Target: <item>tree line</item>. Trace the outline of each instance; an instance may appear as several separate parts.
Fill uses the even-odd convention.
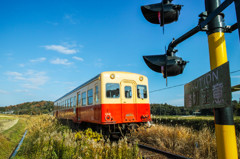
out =
[[[9,112],[13,114],[20,114],[18,115],[27,114],[32,115],[47,114],[53,111],[53,108],[54,102],[50,101],[36,101],[32,102],[27,102],[15,105],[12,105],[4,107],[0,107],[0,113]],[[191,115],[195,114],[200,115],[213,115],[213,109],[200,109],[202,110],[196,109],[186,109],[185,107],[181,106],[173,106],[166,103],[162,104],[156,104],[152,103],[154,104],[150,104],[151,110],[151,114],[154,115]],[[240,116],[240,104],[238,101],[234,100],[235,101],[232,101],[233,108],[233,112],[235,116]]]
[[[7,107],[0,107],[0,112],[5,113],[16,114],[20,115],[27,114],[32,115],[47,114],[53,111],[53,104],[55,104],[51,101],[35,101],[33,102],[27,102],[15,105],[5,106]]]
[[[213,110],[214,109],[186,109],[185,107],[181,106],[173,106],[166,103],[162,104],[150,104],[151,108],[151,114],[154,115],[195,115],[204,115],[202,116],[209,115],[214,115]],[[232,100],[233,110],[233,114],[236,116],[240,116],[240,103],[238,101],[234,100],[233,102]]]

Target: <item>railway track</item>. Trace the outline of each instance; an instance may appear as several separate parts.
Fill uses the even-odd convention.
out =
[[[138,146],[141,150],[142,149],[153,152],[159,154],[160,154],[166,157],[166,158],[173,159],[191,159],[184,156],[178,155],[168,152],[158,149],[148,146],[142,144],[138,144]],[[153,157],[154,159],[154,155],[152,155],[152,156],[148,157],[149,156],[143,156],[143,158],[147,159],[149,158],[153,158],[151,157],[153,156]]]
[[[165,151],[151,147],[146,145],[140,144],[138,144],[138,147],[143,150],[145,150],[149,152],[153,152],[151,154],[145,155],[145,153],[143,154],[143,158],[146,159],[164,158],[171,159],[190,159],[190,158],[183,156],[175,154]],[[77,125],[66,123],[62,121],[61,123],[65,125],[69,125],[73,131],[85,130],[84,129],[84,127],[80,129],[78,129],[80,128],[75,126]],[[110,136],[110,141],[112,142],[116,142],[122,137],[119,133],[119,135],[114,135]],[[127,142],[130,143],[130,141]]]

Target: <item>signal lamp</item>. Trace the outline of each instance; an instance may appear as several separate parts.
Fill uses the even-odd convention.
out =
[[[171,76],[175,76],[181,74],[183,71],[187,62],[188,61],[181,60],[183,59],[174,55],[170,56],[169,56],[166,54],[162,55],[157,55],[143,56],[143,58],[148,67],[154,71],[160,73],[162,73],[164,78]]]
[[[160,3],[153,4],[141,6],[141,10],[143,15],[144,15],[145,19],[151,23],[156,24],[160,24],[160,26],[163,26],[164,24],[168,24],[178,20],[178,19],[182,5],[176,5],[171,3],[172,0],[164,0]]]

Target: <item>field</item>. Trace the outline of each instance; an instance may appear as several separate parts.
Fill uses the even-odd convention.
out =
[[[163,117],[157,116],[159,117],[153,117],[154,120],[158,120],[158,124],[155,124],[149,128],[142,127],[138,129],[138,131],[133,132],[132,136],[132,140],[138,140],[138,142],[148,145],[170,152],[184,156],[197,159],[204,158],[217,158],[216,143],[216,139],[214,131],[211,127],[208,127],[207,121],[212,124],[213,120],[213,117],[195,117],[167,116]],[[237,135],[238,153],[240,157],[240,140],[239,135],[240,137],[239,131],[237,131]],[[237,117],[234,122],[239,121],[239,118]],[[198,125],[192,125],[196,123]],[[184,124],[186,126],[180,126]],[[199,125],[202,128],[198,128]],[[196,127],[198,129],[192,129]]]
[[[94,132],[90,129],[83,131],[72,131],[69,127],[58,122],[54,117],[47,115],[38,115],[34,116],[20,116],[0,117],[0,124],[3,125],[7,122],[13,123],[18,118],[18,123],[7,130],[4,130],[0,135],[0,155],[2,159],[8,158],[12,151],[15,147],[26,129],[28,129],[28,132],[24,141],[16,157],[15,158],[25,159],[36,158],[34,159],[43,158],[52,158],[56,159],[61,158],[94,158],[98,159],[113,158],[141,158],[142,156],[138,147],[137,148],[137,143],[142,143],[170,152],[192,158],[200,159],[201,158],[217,158],[216,145],[216,140],[214,132],[207,124],[203,124],[201,129],[197,130],[192,128],[196,127],[193,125],[187,127],[181,125],[179,121],[183,121],[192,124],[205,123],[205,121],[213,122],[213,117],[185,117],[177,116],[153,117],[159,124],[152,125],[150,128],[144,127],[140,127],[137,131],[133,131],[128,138],[123,138],[116,142],[110,142],[109,139],[105,139],[101,134]],[[239,154],[240,152],[239,145],[240,141],[238,132],[237,136],[238,148]],[[160,124],[164,121],[164,122],[170,122],[166,124]],[[234,122],[239,121],[237,117]],[[174,123],[178,120],[178,125]],[[126,141],[132,141],[129,143]]]
[[[204,128],[208,128],[212,131],[214,132],[215,127],[214,122],[214,117],[212,116],[152,116],[152,119],[154,123],[159,124],[170,126],[182,126],[191,128],[198,131],[204,129]],[[235,115],[234,120],[236,132],[238,135],[240,132],[240,117]]]
[[[0,159],[2,159],[9,158],[12,152],[15,148],[22,136],[25,130],[26,124],[26,117],[12,116],[6,116],[0,115],[0,155]]]
[[[143,127],[136,131],[132,134],[132,140],[137,139],[141,143],[155,146],[157,148],[192,158],[217,158],[216,145],[216,139],[214,131],[214,121],[213,117],[206,117],[184,116],[157,116],[152,119],[158,124],[154,124],[151,128],[145,128]],[[237,140],[238,148],[238,153],[240,157],[240,140],[239,136],[240,136],[239,130],[236,129]],[[235,117],[235,122],[236,128],[239,124],[239,117]]]

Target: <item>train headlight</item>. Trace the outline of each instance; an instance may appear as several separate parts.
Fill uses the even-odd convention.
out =
[[[143,77],[141,75],[139,78],[140,81],[143,81]]]
[[[112,73],[110,76],[111,79],[114,79],[115,77],[114,73],[113,75]]]

